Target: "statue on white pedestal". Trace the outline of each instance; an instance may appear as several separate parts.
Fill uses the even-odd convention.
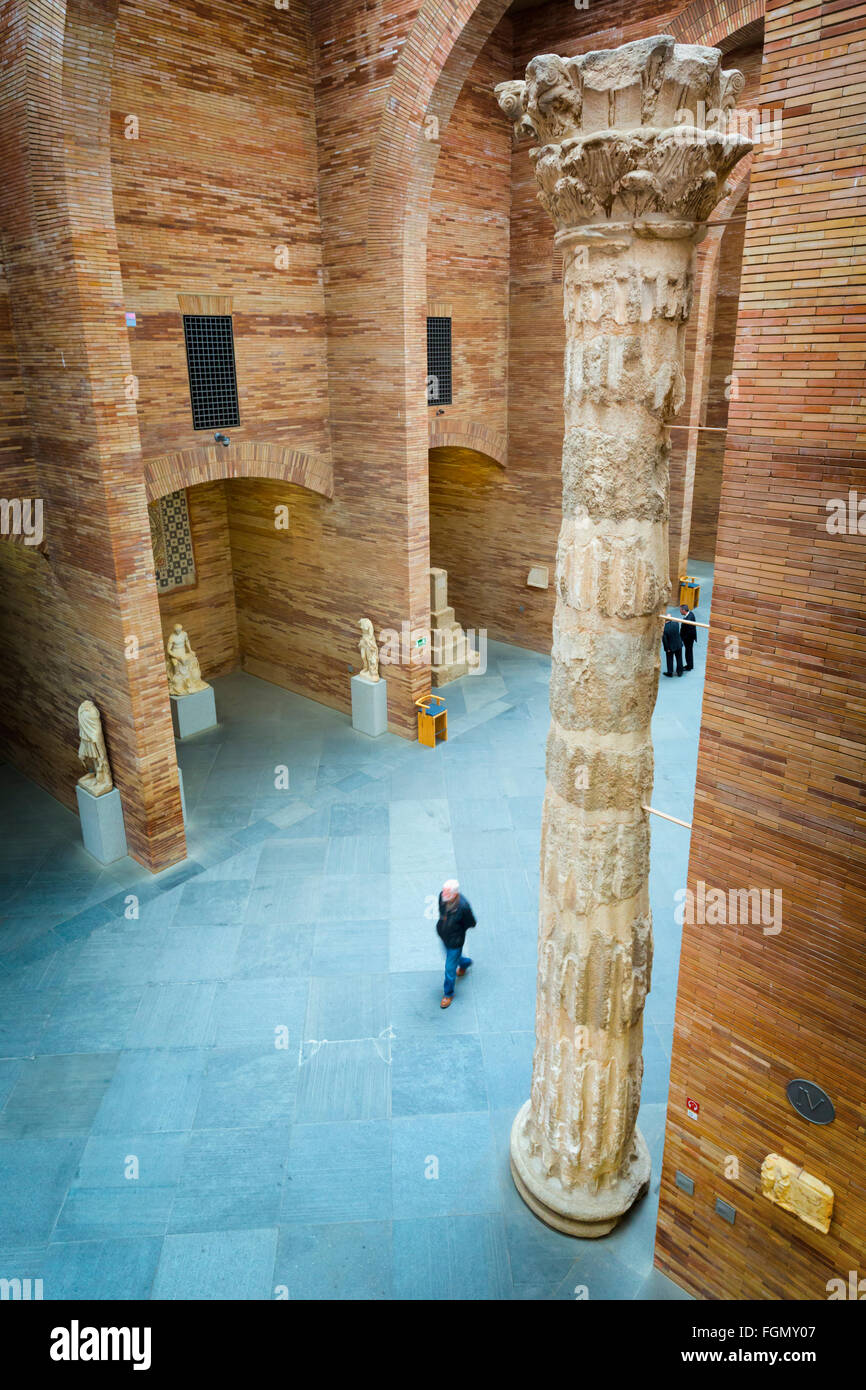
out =
[[[189,636],[180,623],[176,623],[166,645],[168,679],[171,696],[180,697],[209,688],[202,679],[199,662],[190,644]]]
[[[359,626],[362,634],[359,647],[362,659],[362,667],[360,675],[371,682],[378,682],[380,678],[379,671],[379,654],[372,623],[369,619],[364,618],[359,621]]]
[[[80,739],[78,757],[90,770],[78,779],[78,784],[93,796],[101,796],[113,790],[113,781],[105,744],[100,714],[94,703],[87,698],[80,705],[78,711],[79,735]]]

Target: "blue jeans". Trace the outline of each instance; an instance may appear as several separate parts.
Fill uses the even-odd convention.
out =
[[[458,947],[451,949],[446,949],[446,959],[444,983],[444,997],[453,997],[455,986],[456,972],[459,967],[466,969],[472,964],[471,958],[462,956],[462,947]]]

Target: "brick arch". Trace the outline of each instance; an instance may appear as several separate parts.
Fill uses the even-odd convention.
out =
[[[728,0],[727,5],[720,5],[718,0],[694,0],[664,29],[679,42],[729,48],[737,46],[740,40],[746,41],[753,36],[757,39],[765,15],[765,0]]]
[[[686,572],[690,550],[694,489],[701,438],[699,428],[704,419],[715,338],[715,310],[720,261],[724,239],[730,228],[730,219],[740,215],[738,211],[744,209],[754,154],[745,157],[729,181],[729,192],[714,212],[705,241],[701,268],[696,291],[696,342],[691,384],[688,429],[684,439],[685,455],[682,466],[681,497],[677,529],[672,511],[671,540],[671,571],[675,576]]]
[[[430,439],[425,384],[426,371],[427,235],[432,186],[439,149],[437,140],[424,138],[427,117],[437,120],[440,132],[447,124],[464,80],[487,39],[508,8],[509,0],[422,0],[387,84],[382,112],[371,145],[363,213],[365,236],[364,278],[368,330],[375,332],[396,366],[370,382],[372,413],[388,423],[375,449],[387,462],[390,482],[405,520],[405,598],[400,601],[411,623],[423,626],[429,621],[429,539],[428,464]],[[405,672],[405,692],[395,696],[409,705],[429,687],[429,671],[412,667]],[[491,120],[500,119],[491,95]]]
[[[236,478],[261,478],[292,483],[330,499],[333,495],[333,471],[330,464],[312,455],[279,444],[250,441],[227,447],[211,445],[159,456],[144,463],[144,476],[148,502],[172,492],[217,480]]]
[[[430,420],[429,445],[430,451],[441,448],[463,448],[484,456],[504,470],[507,466],[507,442],[504,435],[488,428],[480,422],[445,418],[438,420],[434,417]]]

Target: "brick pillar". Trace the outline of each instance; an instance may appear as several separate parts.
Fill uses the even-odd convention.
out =
[[[5,59],[0,103],[5,175],[0,186],[0,212],[17,350],[26,396],[38,491],[44,502],[46,542],[55,581],[61,585],[74,618],[75,632],[55,631],[49,640],[68,643],[70,688],[48,693],[70,711],[69,741],[76,739],[75,707],[90,696],[101,710],[115,780],[122,798],[130,854],[155,872],[185,857],[185,843],[135,407],[125,396],[125,379],[131,371],[112,203],[109,130],[111,77],[117,0],[9,1],[2,12],[0,43]]]

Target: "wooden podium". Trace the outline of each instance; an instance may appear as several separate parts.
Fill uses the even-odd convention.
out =
[[[432,694],[415,701],[418,711],[418,740],[424,746],[435,747],[437,741],[447,741],[447,712],[444,699]]]

